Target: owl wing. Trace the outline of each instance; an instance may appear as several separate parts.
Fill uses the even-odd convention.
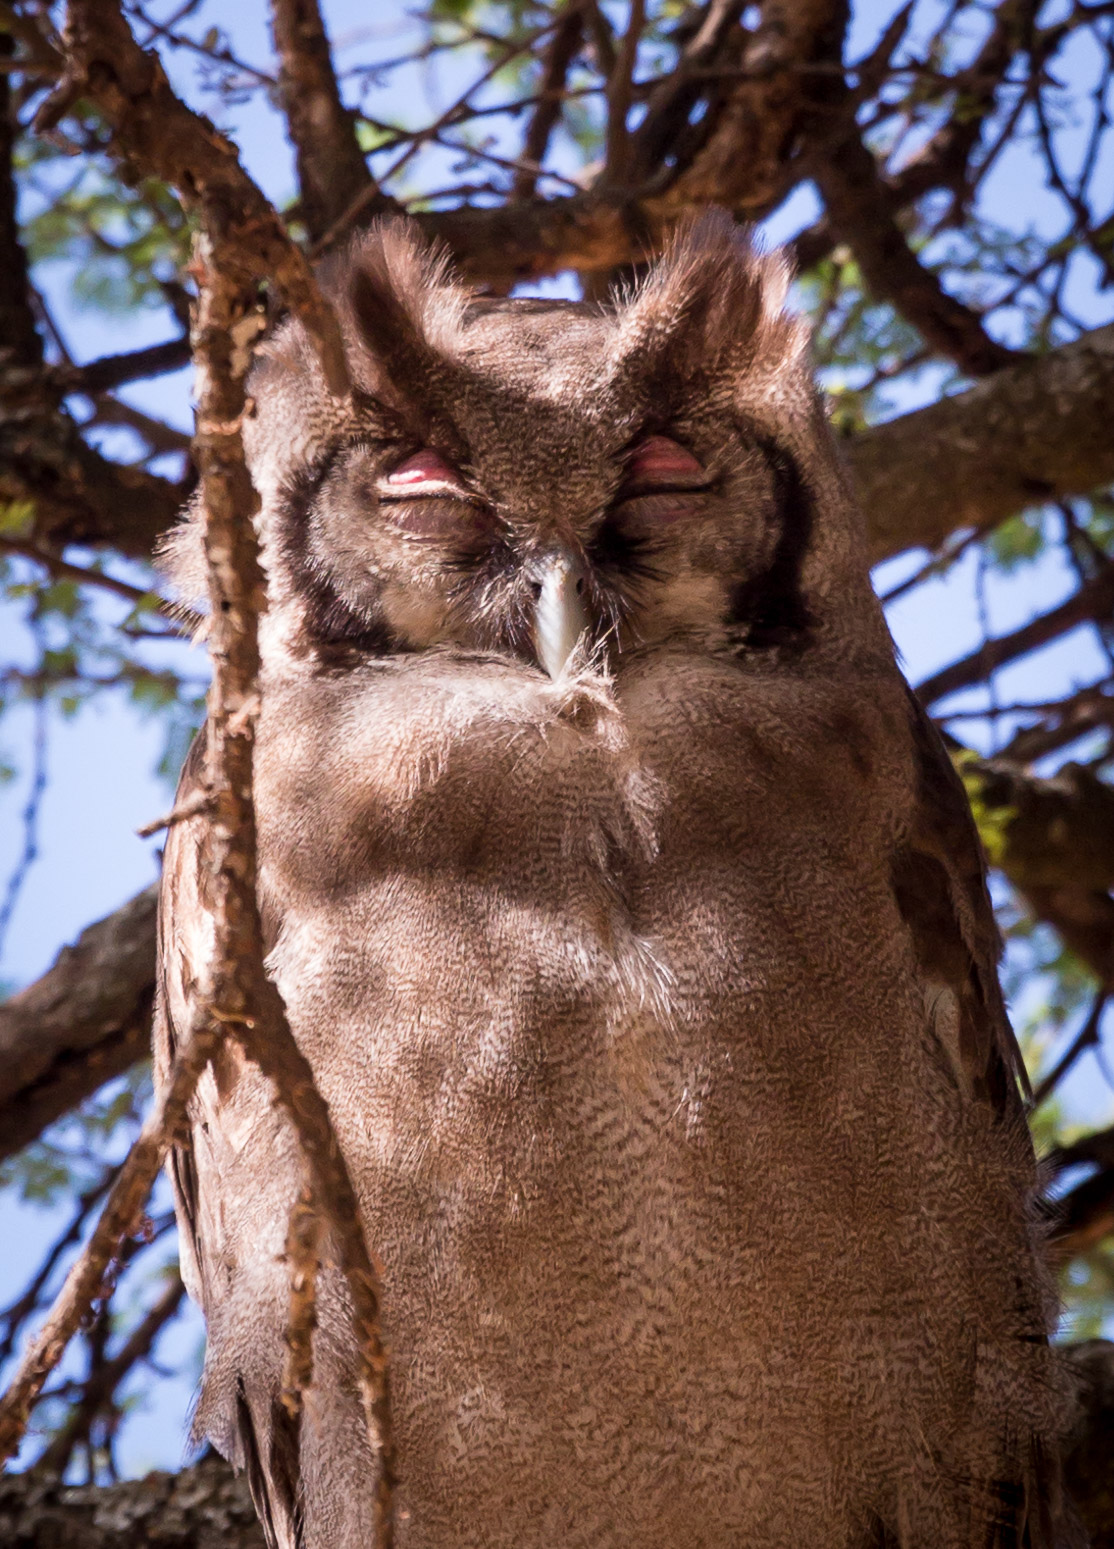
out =
[[[191,1297],[205,1312],[208,1333],[203,1387],[194,1422],[195,1439],[206,1434],[237,1467],[244,1469],[270,1549],[298,1549],[302,1534],[298,1422],[288,1415],[277,1397],[285,1317],[283,1307],[269,1305],[271,1287],[252,1285],[244,1267],[252,1260],[251,1211],[285,1220],[283,1204],[285,1136],[260,1072],[247,1065],[237,1045],[228,1043],[202,1078],[190,1106],[189,1136],[170,1150],[166,1166],[175,1199],[183,1277]],[[187,1034],[193,998],[211,941],[211,918],[199,856],[200,822],[187,820],[172,827],[165,851],[158,928],[158,967],[154,1036],[155,1086],[165,1080],[175,1055]],[[185,761],[175,803],[182,807],[201,790],[205,745],[203,729]],[[257,1206],[248,1198],[253,1155],[259,1172]]]
[[[1000,1116],[1020,1117],[1030,1088],[1021,1053],[1011,1028],[997,973],[1002,944],[988,891],[986,861],[964,787],[936,728],[910,689],[907,698],[916,771],[916,813],[906,844],[895,859],[894,886],[899,908],[910,931],[934,1026],[951,1062],[957,1082],[968,1097],[990,1104]]]

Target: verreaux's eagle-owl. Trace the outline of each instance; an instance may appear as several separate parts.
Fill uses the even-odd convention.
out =
[[[808,370],[806,329],[786,311],[783,261],[756,253],[725,217],[710,216],[681,236],[638,287],[601,304],[478,298],[400,224],[372,231],[322,275],[345,332],[355,392],[334,400],[298,323],[280,327],[253,374],[247,442],[269,588],[256,766],[261,901],[272,974],[330,1109],[382,1271],[398,1451],[398,1544],[403,1549],[948,1549],[1052,1543],[1061,1382],[1047,1343],[1049,1296],[1031,1216],[1034,1167],[1018,1085],[1020,1063],[996,978],[997,939],[976,834],[948,756],[903,682],[867,572],[862,529]],[[362,1549],[370,1540],[376,1469],[361,1420],[343,1281],[322,1271],[314,1385],[298,1423],[280,1405],[288,1290],[283,1240],[301,1173],[297,1146],[262,1077],[229,1048],[203,1080],[173,1168],[188,1284],[209,1322],[198,1430],[247,1470],[271,1543],[286,1549]],[[199,817],[172,830],[164,872],[157,1040],[160,1073],[185,1027],[209,934]],[[173,541],[180,586],[196,590],[196,520]]]

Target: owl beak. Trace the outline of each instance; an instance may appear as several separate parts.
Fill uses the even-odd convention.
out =
[[[561,677],[580,639],[589,625],[589,617],[583,599],[585,582],[583,566],[569,550],[561,549],[546,555],[536,573],[535,588],[534,642],[539,662],[552,679]]]

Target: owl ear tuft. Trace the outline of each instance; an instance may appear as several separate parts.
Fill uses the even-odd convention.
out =
[[[696,370],[755,370],[767,366],[782,369],[804,356],[808,332],[803,322],[784,309],[792,276],[789,264],[780,252],[764,253],[757,248],[749,231],[737,225],[725,211],[714,209],[678,226],[661,256],[629,296],[616,298],[617,326],[616,351],[619,358],[643,371],[670,367],[686,375]]]
[[[360,340],[397,390],[406,382],[424,382],[440,360],[450,354],[473,293],[454,277],[448,252],[428,245],[414,222],[394,218],[372,226],[347,254],[347,302]]]

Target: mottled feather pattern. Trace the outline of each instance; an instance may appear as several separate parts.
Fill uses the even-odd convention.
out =
[[[255,783],[268,963],[331,1111],[382,1270],[398,1450],[399,1549],[890,1549],[1067,1549],[1055,1461],[1069,1394],[1046,1336],[1056,1313],[1033,1219],[1034,1170],[1014,1045],[995,976],[998,944],[976,835],[947,756],[903,684],[867,574],[862,532],[809,375],[803,325],[786,312],[783,260],[757,254],[724,216],[685,230],[639,288],[604,305],[492,301],[471,295],[403,224],[373,230],[323,274],[344,326],[357,392],[332,402],[299,325],[283,324],[254,375],[248,440],[269,589]],[[246,1469],[271,1543],[283,1549],[360,1549],[371,1540],[375,1463],[363,1429],[342,1280],[322,1271],[314,1385],[297,1426],[280,1405],[287,1294],[281,1247],[300,1172],[296,1145],[259,1075],[229,1054],[203,1079],[174,1169],[188,1283],[209,1324],[197,1430]],[[163,892],[157,1071],[182,1033],[208,938],[197,819],[171,831]],[[591,628],[560,672],[543,672],[529,628],[540,577],[554,552],[576,567]],[[637,483],[638,447],[678,446],[675,482]],[[196,519],[172,547],[183,591],[198,586]],[[438,477],[415,497],[391,490],[391,468],[423,466]]]

